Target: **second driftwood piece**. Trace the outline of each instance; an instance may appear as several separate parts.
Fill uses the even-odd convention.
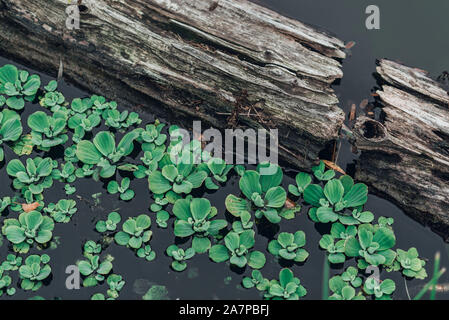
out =
[[[356,168],[356,178],[370,184],[383,194],[394,200],[397,204],[418,221],[430,226],[449,241],[449,95],[437,82],[430,79],[425,71],[414,68],[410,68],[389,60],[381,60],[376,71],[385,83],[378,92],[382,110],[379,122],[367,117],[358,118],[354,130],[357,148],[362,152]]]
[[[300,22],[283,16],[245,0],[137,0],[133,1],[115,0],[82,0],[80,29],[66,29],[68,0],[0,0],[0,53],[26,62],[28,66],[56,74],[61,58],[64,63],[64,76],[76,84],[128,106],[143,105],[148,111],[167,118],[176,118],[180,115],[194,117],[222,129],[232,127],[279,128],[281,155],[300,167],[308,169],[318,157],[319,153],[336,139],[345,117],[330,84],[343,76],[339,60],[345,57],[343,42]],[[159,104],[149,103],[150,98],[157,100]]]

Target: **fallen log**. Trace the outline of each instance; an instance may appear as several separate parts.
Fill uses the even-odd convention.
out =
[[[345,57],[343,41],[245,0],[137,0],[133,1],[115,0],[83,0],[80,9],[80,28],[72,30],[66,28],[68,0],[0,0],[0,54],[22,61],[31,67],[56,74],[61,58],[64,66],[64,77],[79,86],[128,106],[143,105],[145,110],[165,118],[179,120],[181,115],[196,118],[222,129],[230,126],[279,129],[280,155],[302,168],[309,168],[321,152],[336,140],[344,118],[344,112],[337,106],[338,100],[330,84],[343,76],[340,60]]]
[[[362,152],[356,167],[356,179],[369,183],[379,192],[391,199],[414,218],[442,235],[445,240],[449,240],[449,95],[437,82],[430,79],[425,71],[414,68],[410,68],[389,60],[380,60],[376,71],[383,82],[382,89],[377,91],[381,105],[381,114],[378,120],[367,117],[358,117],[354,130],[356,147]]]

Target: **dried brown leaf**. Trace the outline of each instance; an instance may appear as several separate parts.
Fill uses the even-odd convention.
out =
[[[322,160],[326,166],[328,168],[338,172],[344,175],[346,175],[345,171],[338,166],[338,165],[333,162],[326,160]]]
[[[34,210],[40,206],[39,202],[33,202],[35,203],[27,204],[21,204],[22,208],[23,211],[27,213],[30,212]]]

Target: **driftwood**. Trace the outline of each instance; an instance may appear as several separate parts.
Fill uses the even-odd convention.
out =
[[[438,83],[430,79],[425,71],[407,67],[393,61],[381,60],[376,71],[384,82],[381,90],[377,91],[382,107],[382,113],[378,121],[365,117],[358,118],[355,126],[356,146],[362,152],[356,168],[356,178],[372,185],[381,193],[388,196],[415,219],[430,226],[449,241],[449,95]]]
[[[27,65],[56,74],[61,58],[64,66],[64,77],[76,84],[128,106],[141,105],[150,112],[177,120],[181,114],[196,118],[222,129],[230,126],[279,129],[282,156],[304,169],[309,167],[323,149],[327,148],[336,139],[344,119],[344,112],[337,106],[338,100],[329,84],[343,76],[340,61],[345,57],[343,41],[245,0],[133,0],[83,0],[81,7],[81,24],[79,30],[69,30],[65,27],[67,0],[0,0],[0,54],[24,61]]]

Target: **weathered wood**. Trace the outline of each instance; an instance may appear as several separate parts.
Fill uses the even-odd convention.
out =
[[[430,226],[449,241],[449,95],[438,83],[429,78],[425,71],[407,67],[393,61],[381,60],[376,71],[385,82],[381,90],[377,91],[382,107],[382,113],[379,121],[364,117],[359,118],[355,126],[356,146],[362,152],[356,171],[356,178],[372,185],[380,192],[392,199],[409,214],[419,221]]]
[[[238,126],[279,128],[282,155],[302,168],[309,167],[323,149],[336,139],[345,117],[330,84],[343,76],[339,60],[345,57],[344,42],[296,21],[244,0],[133,0],[83,0],[83,4],[88,10],[81,14],[81,29],[71,31],[65,28],[67,0],[0,0],[0,53],[24,61],[30,66],[55,73],[59,65],[59,58],[64,61],[64,76],[78,85],[127,105],[144,105],[148,111],[165,116],[179,113],[201,119],[219,128],[228,128],[229,114],[238,114]],[[150,104],[148,97],[164,104]]]

